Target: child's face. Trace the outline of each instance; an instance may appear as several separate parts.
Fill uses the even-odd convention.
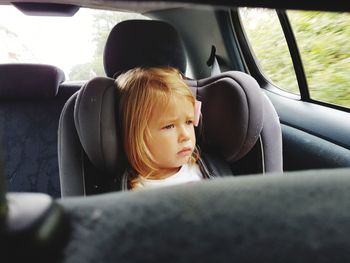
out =
[[[177,171],[183,164],[187,163],[194,150],[196,141],[193,122],[194,120],[194,105],[187,99],[174,99],[176,100],[170,103],[166,110],[156,108],[152,117],[148,125],[151,137],[147,139],[147,145],[156,163],[160,170],[168,170],[169,173]]]

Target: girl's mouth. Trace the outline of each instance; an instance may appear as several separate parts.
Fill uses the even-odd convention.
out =
[[[177,151],[177,155],[184,156],[192,154],[192,148],[190,147],[186,147],[182,148],[178,153]]]

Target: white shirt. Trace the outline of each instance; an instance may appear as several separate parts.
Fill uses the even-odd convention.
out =
[[[193,182],[201,180],[203,177],[197,164],[192,165],[184,164],[177,173],[173,175],[163,179],[146,179],[142,177],[140,179],[140,188],[154,188],[159,187],[170,186],[180,184]]]

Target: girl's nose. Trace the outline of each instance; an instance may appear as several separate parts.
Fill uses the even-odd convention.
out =
[[[190,138],[190,134],[189,127],[181,126],[181,127],[179,131],[179,142],[183,142],[189,140]]]

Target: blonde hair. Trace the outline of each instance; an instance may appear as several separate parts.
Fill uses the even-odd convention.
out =
[[[186,98],[195,106],[195,98],[187,84],[184,81],[179,71],[170,67],[168,68],[138,68],[132,69],[121,75],[116,79],[117,88],[119,89],[120,99],[119,112],[122,123],[122,130],[125,153],[130,164],[135,173],[141,176],[146,177],[153,175],[157,169],[156,164],[146,143],[147,139],[151,136],[147,125],[153,114],[155,108],[165,109],[171,100],[175,102],[177,98]],[[191,164],[195,163],[199,157],[198,149],[196,147],[189,161]]]

